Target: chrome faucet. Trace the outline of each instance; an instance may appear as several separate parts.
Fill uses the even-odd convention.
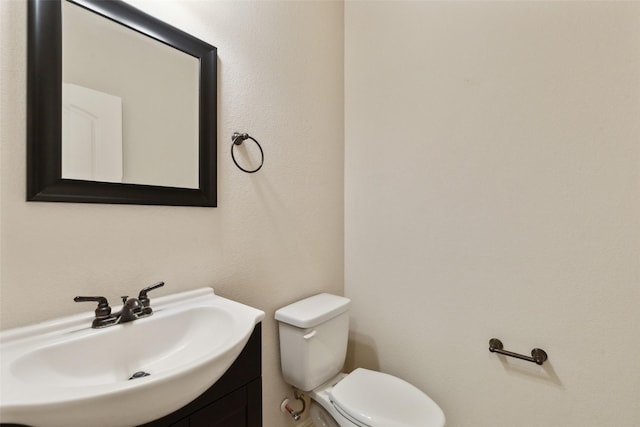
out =
[[[145,317],[149,316],[153,313],[147,293],[152,290],[164,286],[164,282],[159,282],[141,290],[137,298],[130,298],[127,296],[122,296],[123,306],[120,312],[111,314],[111,308],[106,298],[102,296],[76,296],[73,301],[80,302],[94,301],[98,303],[92,324],[92,328],[102,328],[122,323],[130,322]]]

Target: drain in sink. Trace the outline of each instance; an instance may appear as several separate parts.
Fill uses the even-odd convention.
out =
[[[142,371],[137,371],[139,372],[135,372],[129,379],[130,380],[140,378],[147,376],[151,375],[150,374],[146,372]]]

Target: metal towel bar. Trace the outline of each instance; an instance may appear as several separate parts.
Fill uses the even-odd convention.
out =
[[[492,338],[489,342],[489,351],[524,360],[535,363],[541,365],[546,361],[548,357],[546,352],[544,350],[537,348],[531,349],[531,357],[516,353],[505,350],[503,344],[500,340],[496,338]]]

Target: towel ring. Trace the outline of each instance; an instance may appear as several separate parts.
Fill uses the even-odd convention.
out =
[[[246,173],[254,173],[261,169],[264,163],[264,154],[260,144],[259,145],[258,141],[246,133],[242,133],[234,132],[232,136],[231,155],[233,161],[237,167],[241,170]],[[235,158],[234,151],[234,147],[243,143],[246,139],[250,139],[255,142],[260,151],[261,157],[260,165],[256,169],[252,170],[248,170],[239,165]]]

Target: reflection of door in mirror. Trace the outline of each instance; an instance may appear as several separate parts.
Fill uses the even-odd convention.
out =
[[[66,135],[78,135],[89,130],[87,117],[76,116],[73,123],[83,125],[78,129],[71,129],[72,124],[64,122],[70,117],[68,111],[63,115],[63,128],[65,132],[62,143],[63,173],[64,178],[184,188],[199,188],[199,59],[68,1],[62,1],[62,79],[64,83],[121,99],[121,144],[115,141],[102,145],[110,147],[121,146],[121,179],[113,178],[116,167],[112,159],[105,159],[107,173],[98,173],[89,178],[84,175],[66,175],[64,163],[84,156],[75,152],[79,145],[65,140]],[[118,132],[111,129],[107,133],[115,136]],[[100,159],[107,154],[95,152]]]
[[[122,167],[122,100],[118,97],[76,85],[64,83],[62,94],[63,113],[62,144],[62,178],[71,179],[110,182],[122,182],[123,174]]]

